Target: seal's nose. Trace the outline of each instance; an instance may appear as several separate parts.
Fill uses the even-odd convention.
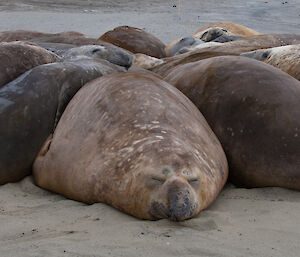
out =
[[[173,180],[168,186],[167,196],[168,198],[168,203],[169,207],[167,213],[167,217],[172,220],[179,221],[187,219],[193,217],[197,208],[197,204],[192,194],[192,190],[190,186],[186,183],[184,181],[178,180]]]

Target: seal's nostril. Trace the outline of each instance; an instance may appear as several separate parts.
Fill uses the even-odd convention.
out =
[[[162,171],[162,172],[164,175],[168,175],[171,171],[170,169],[166,168],[165,167]]]
[[[92,50],[92,53],[95,53],[101,50],[102,49],[99,48]]]

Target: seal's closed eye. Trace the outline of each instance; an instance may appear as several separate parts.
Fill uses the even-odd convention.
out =
[[[163,184],[166,180],[166,179],[156,177],[152,177],[152,180],[159,183]]]
[[[199,179],[190,179],[189,181],[188,179],[188,183],[192,185],[195,185],[199,183]]]
[[[267,58],[269,54],[266,52],[265,51],[262,55],[263,58]]]

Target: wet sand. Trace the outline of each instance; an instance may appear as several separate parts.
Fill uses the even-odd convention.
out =
[[[300,255],[300,192],[276,188],[254,189],[240,189],[228,184],[215,203],[194,219],[178,223],[165,220],[155,221],[142,221],[122,213],[104,204],[86,205],[43,190],[35,186],[31,177],[27,177],[22,182],[0,186],[0,257],[69,256],[84,257],[122,256],[126,257],[145,256],[177,256],[232,257],[241,256],[280,257],[284,256],[295,257]],[[178,13],[177,1],[136,1],[98,1],[94,0],[78,1],[57,1],[45,0],[19,1],[0,1],[0,31],[20,29],[27,29],[53,33],[70,30],[82,32],[91,37],[97,37],[108,30],[120,25],[129,25],[145,29],[167,43],[181,36],[187,36],[193,33],[201,26],[213,21],[230,21],[242,24],[264,33],[300,33],[300,0],[286,1],[250,1],[236,0],[212,1],[181,0],[180,13]]]

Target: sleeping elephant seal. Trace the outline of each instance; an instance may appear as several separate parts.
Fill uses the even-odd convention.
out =
[[[21,43],[0,43],[0,88],[9,82],[13,80],[25,72],[33,68],[33,67],[48,63],[57,62],[61,60],[60,57],[40,47]]]
[[[165,58],[163,63],[154,67],[154,68],[150,70],[156,73],[163,77],[167,74],[172,70],[180,65],[201,60],[208,58],[219,56],[234,55],[239,55],[242,53],[264,48],[268,48],[286,45],[300,44],[300,35],[290,34],[270,34],[268,35],[260,35],[256,36],[246,37],[242,39],[230,42],[224,43],[210,42],[196,46],[194,47],[199,49],[191,49],[192,51],[182,54],[167,58]]]
[[[112,45],[103,46],[97,45],[84,45],[86,46],[82,46],[69,49],[62,53],[61,53],[63,58],[66,59],[71,59],[80,55],[87,56],[94,59],[103,59],[108,61],[114,64],[125,67],[127,70],[133,63],[133,58],[134,60],[133,54],[132,54],[125,50],[116,46]]]
[[[211,58],[181,66],[171,72],[165,79],[183,92],[199,108],[219,139],[227,156],[229,165],[229,178],[236,185],[248,187],[258,187],[275,186],[300,190],[300,106],[300,82],[282,71],[264,63],[244,57],[236,56],[224,56]]]
[[[69,31],[58,33],[45,33],[37,31],[25,30],[17,30],[13,31],[6,31],[0,32],[0,42],[4,42],[21,41],[27,41],[36,38],[41,38],[57,36],[61,36],[70,37],[70,36],[75,37],[85,37],[87,36],[83,34],[78,32],[73,31]]]
[[[279,47],[258,50],[242,54],[240,55],[262,61],[275,67],[280,69],[285,72],[297,79],[300,80],[300,44],[296,45],[291,45]]]
[[[196,107],[178,90],[165,82],[151,75],[127,72],[127,73],[105,76],[86,85],[75,96],[67,107],[56,129],[52,140],[45,143],[33,166],[34,178],[37,185],[41,187],[61,194],[69,198],[87,203],[104,202],[122,211],[142,219],[154,220],[164,218],[168,218],[172,220],[182,220],[194,217],[214,200],[222,188],[227,178],[227,161],[220,144],[203,117]]]
[[[209,42],[214,40],[222,36],[231,36],[235,35],[231,33],[226,30],[226,29],[218,27],[212,27],[200,32],[200,33],[193,35],[195,38],[199,38],[201,40],[205,42]]]
[[[109,31],[102,35],[99,39],[125,49],[133,53],[140,53],[148,55],[153,57],[160,58],[166,57],[165,46],[159,39],[155,37],[151,34],[141,29],[127,26],[121,26]]]
[[[193,37],[198,38],[200,39],[206,31],[207,31],[213,28],[219,28],[221,29],[228,34],[233,35],[244,37],[254,36],[257,35],[261,35],[261,33],[254,30],[245,26],[236,23],[228,22],[214,22],[200,28],[198,30],[193,36]]]
[[[185,47],[195,46],[204,43],[204,41],[197,39],[193,37],[183,37],[185,38],[180,38],[175,40],[169,44],[165,47],[166,56],[169,57],[176,55],[180,50],[181,49]]]
[[[154,57],[148,56],[144,54],[134,54],[134,60],[133,65],[137,67],[139,67],[145,69],[150,69],[156,67],[158,65],[162,64],[164,61],[161,59],[156,58]]]
[[[219,46],[222,44],[218,42],[208,42],[206,43],[201,44],[185,47],[181,48],[176,54],[176,55],[183,54],[185,53],[194,51],[198,49],[206,49],[210,48],[214,46]]]
[[[74,62],[65,62],[42,65],[32,69],[0,89],[0,185],[10,182],[15,182],[30,174],[32,164],[42,145],[46,139],[53,131],[55,124],[59,119],[65,107],[75,93],[87,82],[105,74],[117,72],[124,69],[113,65],[105,61],[98,61],[84,59]]]
[[[220,36],[210,42],[215,42],[224,43],[233,41],[238,40],[243,38],[244,37],[233,35],[224,35]]]
[[[103,45],[101,46],[113,45],[111,44],[94,38],[90,38],[78,36],[67,36],[63,34],[53,34],[55,35],[51,36],[36,38],[31,39],[30,41],[39,45],[44,44],[55,43],[64,44],[68,44],[77,46],[92,45]]]

